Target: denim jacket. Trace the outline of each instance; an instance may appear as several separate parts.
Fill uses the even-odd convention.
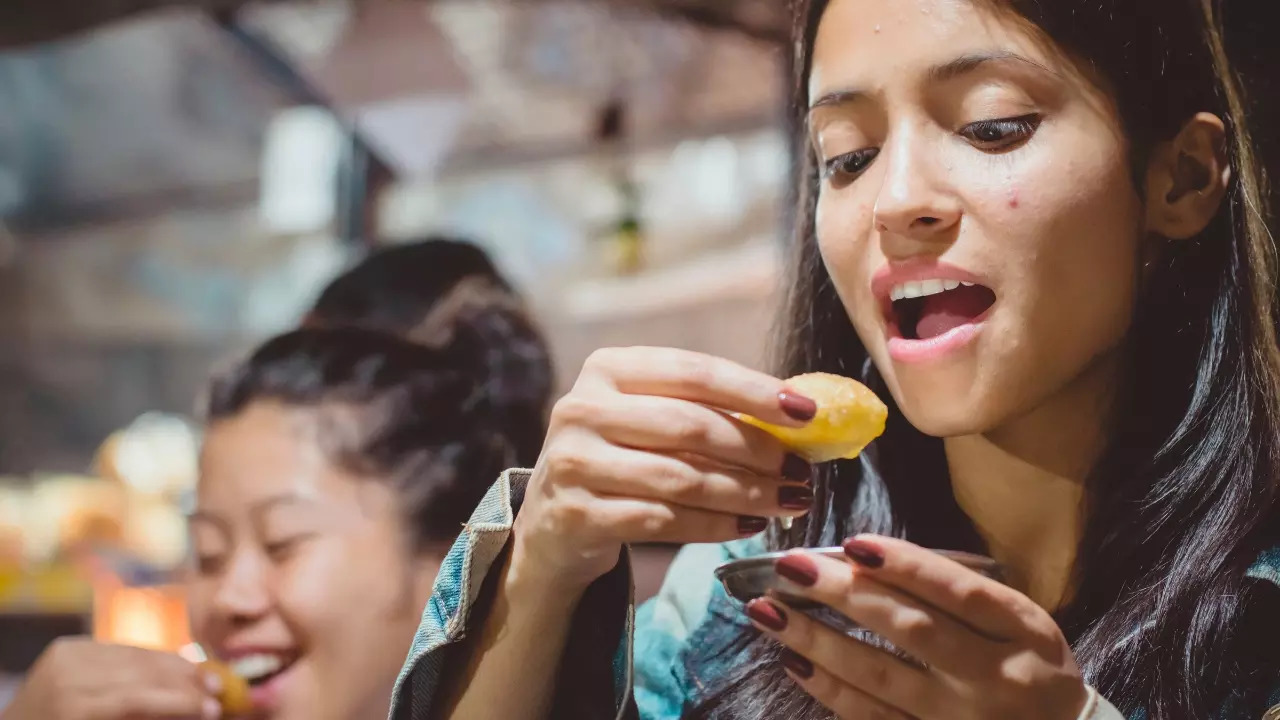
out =
[[[716,660],[690,659],[690,648],[731,647],[729,640],[748,624],[741,611],[713,579],[712,570],[722,562],[763,552],[762,540],[755,538],[719,545],[693,545],[683,548],[671,565],[659,595],[635,610],[629,562],[625,556],[617,568],[594,584],[580,605],[565,657],[573,663],[571,692],[557,692],[552,717],[626,720],[675,720],[705,699],[717,680],[742,659],[732,652],[710,653]],[[395,686],[389,720],[427,720],[444,669],[457,660],[450,655],[469,628],[484,618],[471,616],[489,572],[503,555],[529,472],[514,469],[505,473],[484,498],[444,561],[408,657]],[[1249,571],[1250,578],[1280,587],[1280,551],[1267,552]],[[1124,720],[1120,713],[1090,691],[1092,704],[1081,720]],[[1258,720],[1259,713],[1226,710],[1220,720]],[[1269,704],[1280,706],[1280,679]],[[1280,720],[1279,706],[1266,713],[1266,720]]]

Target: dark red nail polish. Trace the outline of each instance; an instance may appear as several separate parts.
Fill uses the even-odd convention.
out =
[[[805,680],[812,678],[814,671],[814,666],[810,661],[791,650],[787,648],[783,648],[780,654],[779,661],[782,666],[796,676]]]
[[[781,508],[789,510],[807,510],[811,508],[814,498],[813,490],[804,486],[784,486],[779,489],[778,496],[778,503]]]
[[[808,398],[790,391],[785,391],[779,394],[779,401],[783,412],[796,421],[806,422],[811,421],[816,417],[818,410],[816,402]]]
[[[741,535],[746,536],[752,536],[764,531],[768,525],[768,520],[764,518],[747,516],[743,516],[738,518],[738,530]]]
[[[763,598],[759,598],[747,604],[746,613],[752,620],[770,630],[776,632],[784,630],[787,624],[787,618],[782,609],[769,600]]]
[[[783,462],[781,473],[783,478],[792,481],[809,483],[812,479],[812,465],[805,459],[793,453],[788,453]]]
[[[844,551],[848,557],[861,566],[871,569],[877,569],[883,567],[885,558],[882,550],[868,542],[854,538],[847,539],[843,546]]]
[[[818,567],[812,558],[802,552],[796,552],[784,556],[775,562],[775,572],[784,578],[802,587],[810,587],[816,584],[819,576]]]

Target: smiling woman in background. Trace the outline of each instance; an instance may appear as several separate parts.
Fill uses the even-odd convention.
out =
[[[197,508],[191,522],[196,568],[189,592],[193,636],[207,651],[250,680],[255,707],[272,720],[374,720],[386,717],[389,696],[444,553],[486,489],[483,480],[520,456],[501,431],[479,359],[484,350],[465,327],[446,349],[426,348],[378,331],[355,328],[303,329],[274,339],[212,385],[208,400],[208,427],[201,458]]]
[[[207,433],[201,454],[197,509],[190,522],[196,562],[188,594],[193,634],[211,656],[228,662],[250,680],[256,718],[267,720],[381,720],[441,560],[496,473],[506,466],[533,464],[543,437],[552,376],[547,348],[515,296],[478,249],[461,243],[438,243],[409,257],[447,263],[427,272],[419,262],[393,263],[397,279],[387,284],[381,255],[339,280],[303,329],[274,338],[211,383],[207,396]],[[220,716],[216,680],[176,655],[68,638],[46,651],[3,716],[4,720],[150,720]],[[417,278],[442,284],[401,295],[387,290],[412,284]]]
[[[197,511],[190,522],[197,565],[190,596],[193,635],[206,649],[248,678],[259,714],[272,720],[381,720],[386,717],[390,694],[444,554],[488,487],[491,477],[505,467],[533,463],[542,444],[553,377],[548,348],[510,285],[478,246],[450,239],[434,238],[379,250],[330,283],[300,329],[264,344],[248,359],[213,382],[209,392]]]

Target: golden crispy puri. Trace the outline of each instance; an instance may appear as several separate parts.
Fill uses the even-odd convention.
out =
[[[813,373],[793,377],[786,382],[788,387],[814,400],[818,406],[818,413],[812,422],[801,428],[788,428],[770,424],[749,416],[740,416],[741,420],[762,429],[776,437],[794,452],[815,463],[854,458],[871,442],[884,432],[888,412],[886,406],[871,390],[861,383],[851,379],[827,373]]]

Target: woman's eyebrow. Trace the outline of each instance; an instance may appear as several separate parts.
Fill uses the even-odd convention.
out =
[[[1056,77],[1062,77],[1059,73],[1041,63],[1014,52],[1005,50],[996,50],[965,54],[930,68],[927,74],[932,82],[944,82],[955,79],[992,63],[1019,63]],[[846,105],[862,100],[868,95],[867,91],[855,88],[841,88],[822,94],[811,103],[810,110],[825,107]]]
[[[315,506],[315,502],[307,497],[292,493],[282,493],[256,502],[250,509],[250,515],[256,523],[261,523],[274,510],[282,508],[307,508]]]
[[[1056,77],[1061,77],[1060,73],[1039,62],[1018,53],[1006,50],[996,50],[965,54],[945,63],[930,68],[928,75],[935,82],[943,82],[957,78],[992,63],[1016,63],[1025,65]]]

